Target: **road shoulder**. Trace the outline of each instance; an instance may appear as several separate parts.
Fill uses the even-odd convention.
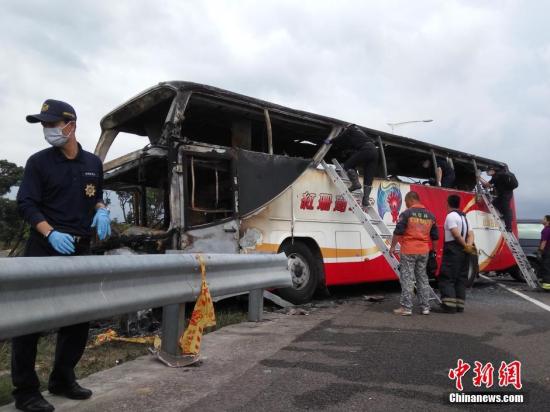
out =
[[[53,404],[57,411],[92,411],[179,410],[202,399],[217,388],[236,379],[259,362],[269,357],[291,343],[296,337],[310,330],[341,311],[341,307],[334,306],[320,310],[312,310],[306,315],[289,315],[281,313],[266,314],[264,321],[258,323],[246,322],[225,327],[212,333],[205,335],[202,346],[203,362],[198,366],[183,368],[168,368],[149,355],[113,368],[99,372],[79,381],[81,385],[94,390],[94,396],[88,401],[75,401],[44,394],[47,400]],[[17,411],[12,404],[0,408],[0,412]]]

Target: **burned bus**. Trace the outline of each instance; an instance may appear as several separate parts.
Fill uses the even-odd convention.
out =
[[[201,84],[174,81],[161,83],[136,96],[106,115],[101,122],[101,134],[95,153],[103,160],[119,134],[145,137],[148,143],[141,149],[104,163],[105,188],[123,195],[132,207],[132,222],[110,240],[96,246],[102,251],[127,246],[137,253],[163,253],[176,250],[182,253],[286,253],[295,287],[279,291],[284,298],[296,303],[309,301],[316,290],[326,286],[392,280],[397,277],[319,163],[342,155],[324,143],[338,134],[345,122],[332,118],[297,110]],[[474,232],[479,252],[478,263],[480,271],[505,270],[515,263],[493,217],[475,195],[476,170],[505,167],[504,163],[380,131],[360,127],[377,142],[380,161],[369,200],[391,231],[395,226],[399,213],[405,209],[404,196],[410,190],[418,192],[422,201],[434,214],[441,233],[446,213],[446,198],[452,192],[462,197],[462,207]],[[456,173],[456,188],[448,189],[424,184],[435,172],[419,166],[425,159],[446,158]],[[160,210],[153,219],[149,211],[155,208]]]

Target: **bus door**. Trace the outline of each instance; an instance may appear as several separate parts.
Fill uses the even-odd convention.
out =
[[[189,253],[196,252],[223,253],[238,253],[238,222],[235,204],[235,191],[233,162],[229,153],[210,153],[184,151],[184,155],[181,157],[183,174],[182,178],[183,182],[184,231],[181,241],[181,249]]]

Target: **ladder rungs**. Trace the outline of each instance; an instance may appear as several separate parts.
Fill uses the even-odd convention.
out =
[[[363,226],[399,279],[400,275],[399,270],[399,261],[389,253],[389,246],[387,242],[392,238],[392,234],[384,223],[382,219],[373,207],[369,206],[364,209],[361,207],[362,195],[360,191],[350,193],[341,176],[337,171],[342,169],[338,161],[334,158],[333,163],[337,169],[329,168],[325,161],[320,162],[328,175],[336,186],[341,192],[340,194],[350,203],[351,209],[357,218]],[[440,302],[439,298],[431,288],[432,298]]]
[[[529,262],[518,240],[513,233],[507,231],[505,226],[499,213],[491,202],[487,195],[479,185],[475,186],[477,191],[480,195],[497,224],[499,230],[502,234],[504,239],[512,254],[525,280],[531,288],[536,289],[538,286],[538,280],[537,276]]]

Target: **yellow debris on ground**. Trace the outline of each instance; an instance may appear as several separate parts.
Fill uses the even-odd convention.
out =
[[[113,341],[117,341],[133,343],[144,344],[148,344],[152,345],[156,348],[160,348],[161,341],[160,337],[156,335],[152,336],[132,337],[122,337],[118,336],[117,332],[111,329],[109,329],[104,333],[97,335],[94,342],[91,346],[93,347],[98,346],[107,342]]]

